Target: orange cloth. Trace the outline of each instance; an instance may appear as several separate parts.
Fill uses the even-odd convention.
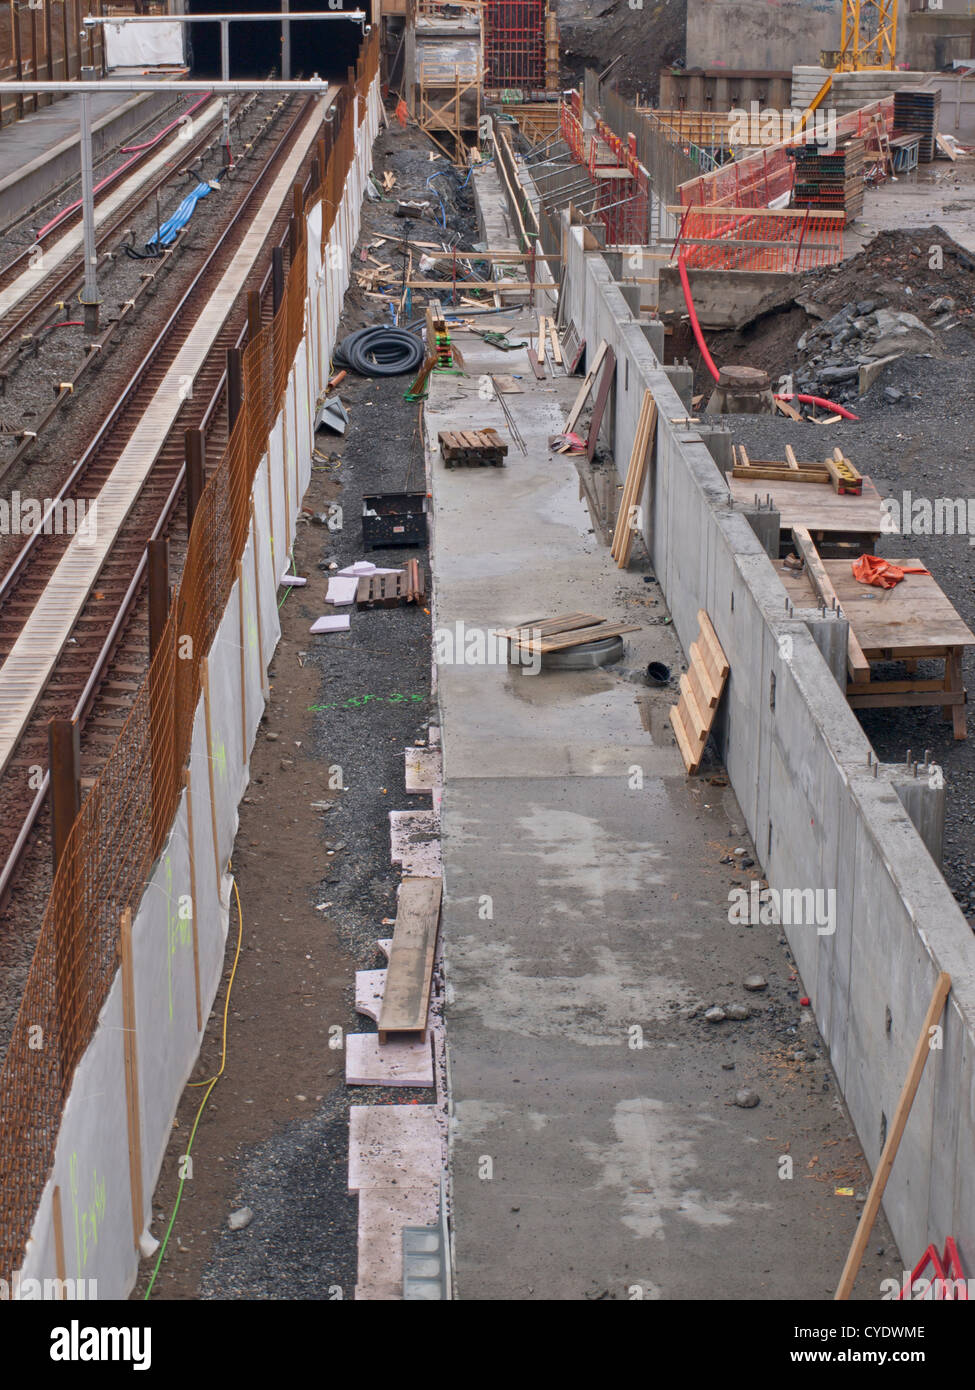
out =
[[[862,583],[888,589],[892,588],[909,573],[928,574],[928,570],[922,567],[900,567],[885,559],[872,555],[863,555],[852,563],[852,570],[855,578]]]
[[[401,127],[406,128],[408,117],[408,108],[404,100],[401,98],[395,110],[395,115]]]

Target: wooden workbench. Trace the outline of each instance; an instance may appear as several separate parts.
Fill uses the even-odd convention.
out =
[[[827,552],[831,546],[842,545],[857,554],[872,552],[882,531],[881,496],[868,477],[863,477],[861,495],[840,495],[828,484],[758,481],[732,477],[729,473],[727,480],[733,498],[737,503],[753,504],[756,491],[762,499],[769,493],[780,516],[781,531],[789,531],[797,524],[805,526],[817,544],[822,543]]]
[[[975,646],[975,638],[931,574],[909,574],[893,588],[886,590],[860,583],[854,578],[850,560],[821,558],[820,564],[850,626],[857,646],[868,664],[897,661],[904,663],[911,678],[919,660],[944,660],[944,674],[935,678],[874,679],[872,672],[851,662],[846,694],[853,708],[870,708],[890,706],[942,706],[944,718],[952,718],[955,739],[966,738],[965,691],[962,682],[961,665],[964,649]],[[794,572],[780,561],[775,564],[791,601],[798,607],[819,607],[823,599],[806,571]],[[906,568],[922,564],[918,559],[893,560]]]

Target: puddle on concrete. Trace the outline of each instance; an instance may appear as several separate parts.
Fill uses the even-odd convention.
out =
[[[583,711],[587,705],[603,699],[607,693],[614,689],[616,683],[605,673],[607,668],[581,672],[542,670],[535,674],[530,673],[530,668],[509,667],[505,688],[517,698],[536,706],[553,707],[570,701],[577,703]]]

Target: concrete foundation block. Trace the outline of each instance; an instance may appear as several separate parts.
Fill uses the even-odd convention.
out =
[[[849,631],[849,624],[846,618],[830,613],[824,618],[820,610],[793,610],[793,615],[803,621],[827,663],[838,684],[845,693],[847,681],[847,654]]]
[[[778,560],[780,539],[780,513],[760,503],[758,507],[747,506],[740,509],[766,553],[774,560]]]
[[[685,364],[673,364],[662,367],[672,386],[679,396],[684,407],[690,412],[692,408],[693,388],[693,371],[691,367]]]
[[[665,330],[663,322],[659,320],[652,320],[648,322],[639,324],[646,339],[658,361],[663,362],[665,347]]]
[[[634,316],[639,318],[642,292],[641,286],[632,284],[620,283],[618,287],[623,297]]]
[[[903,764],[882,764],[879,773],[889,779],[906,811],[936,864],[942,864],[946,802],[943,771],[938,764],[913,762],[910,766]]]
[[[732,451],[732,434],[725,426],[714,426],[706,425],[702,423],[698,427],[697,431],[708,448],[717,465],[725,475],[729,474],[733,466]]]

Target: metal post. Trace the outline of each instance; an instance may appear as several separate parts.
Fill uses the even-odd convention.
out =
[[[187,535],[190,532],[204,487],[204,435],[202,430],[197,428],[187,428],[184,433],[186,482]]]
[[[167,539],[155,539],[147,542],[149,619],[149,657],[152,662],[160,644],[168,616],[170,604],[169,563],[169,544]]]
[[[281,75],[283,80],[291,80],[291,35],[290,22],[286,21],[282,23],[282,60]],[[289,10],[289,0],[281,0],[281,6],[282,14],[287,14]]]
[[[285,279],[284,268],[284,256],[283,247],[275,246],[272,251],[272,297],[273,311],[276,315],[283,299]]]
[[[80,729],[74,720],[53,718],[49,722],[49,757],[52,822],[52,845],[53,867],[55,874],[63,856],[71,829],[80,809]]]
[[[81,92],[81,133],[80,147],[83,214],[84,282],[82,303],[84,314],[84,325],[86,333],[95,334],[98,330],[100,302],[97,281],[97,266],[95,237],[94,192],[90,95],[86,92]],[[93,78],[93,68],[82,69],[82,78]]]
[[[83,958],[80,931],[83,921],[79,888],[79,867],[66,853],[71,830],[80,811],[80,729],[72,719],[52,719],[49,723],[49,769],[52,831],[52,851],[54,874],[63,869],[57,891],[58,910],[54,913],[55,933],[55,987],[57,1006],[57,1055],[60,1081],[65,1084],[70,1073],[72,1048],[77,1042],[77,1019],[81,1000],[80,985]]]
[[[230,98],[228,93],[223,96],[223,162],[225,166],[231,164],[230,143]],[[222,20],[220,24],[221,42],[221,75],[224,82],[229,82],[229,20]]]
[[[248,335],[248,341],[252,344],[260,334],[262,326],[261,301],[260,292],[255,289],[248,291],[247,299]]]
[[[228,438],[232,433],[242,407],[243,395],[242,354],[240,349],[232,348],[227,350],[227,400],[228,422]]]

